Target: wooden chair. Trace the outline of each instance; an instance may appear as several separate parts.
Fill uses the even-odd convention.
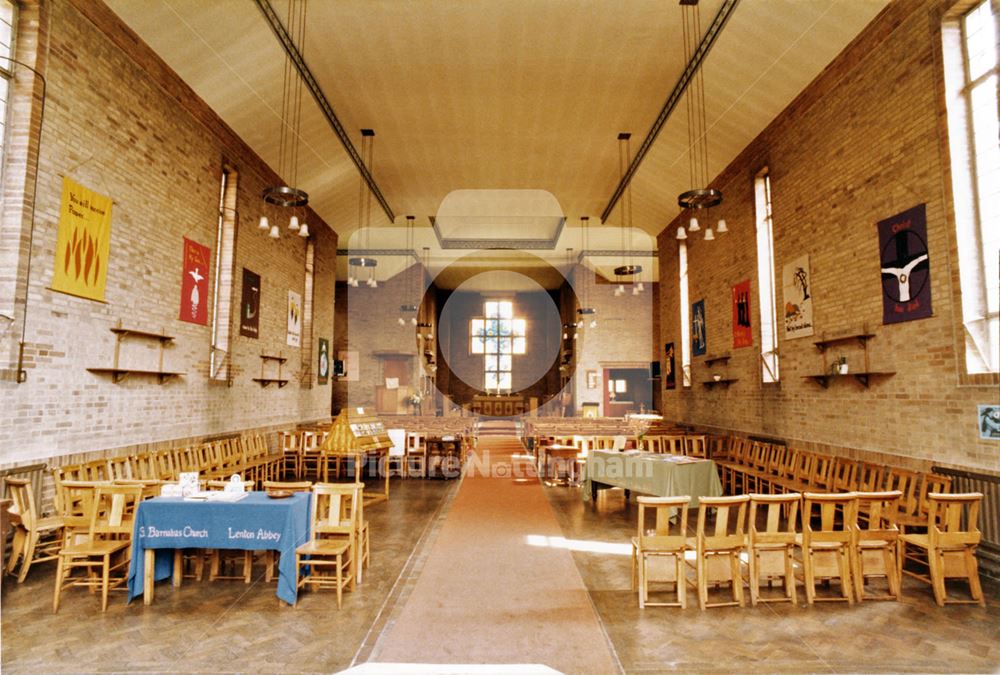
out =
[[[312,492],[313,483],[308,481],[297,481],[293,482],[264,480],[261,488],[265,491],[277,490],[295,492]],[[279,556],[278,551],[271,549],[265,550],[265,581],[270,582],[275,579],[274,569]]]
[[[406,445],[404,463],[404,471],[407,477],[413,477],[413,471],[416,469],[418,477],[426,477],[427,471],[427,455],[425,442],[425,434],[417,432],[407,432],[406,439]]]
[[[732,497],[700,497],[694,546],[696,553],[695,563],[699,604],[700,608],[740,605],[744,607],[743,580],[741,572],[741,555],[746,548],[746,508],[750,497],[744,495]],[[708,587],[710,583],[727,583],[731,585],[732,601],[708,603]],[[713,516],[713,524],[710,531],[707,523],[709,515]]]
[[[101,587],[102,612],[107,610],[109,590],[127,582],[133,525],[136,509],[141,499],[141,486],[101,485],[96,488],[95,498],[89,505],[90,524],[86,538],[78,542],[67,542],[60,551],[55,583],[53,611],[58,612],[63,589],[73,586]],[[82,569],[88,573],[83,577],[73,577],[74,569]],[[112,573],[121,570],[121,575],[112,578]],[[96,568],[100,570],[99,576],[95,574]]]
[[[927,497],[928,503],[927,534],[902,534],[901,539],[904,549],[912,548],[924,556],[927,574],[920,573],[904,569],[904,573],[928,583],[932,586],[936,603],[941,606],[947,603],[975,603],[985,607],[985,598],[982,591],[975,551],[982,537],[978,524],[979,511],[983,497],[982,493],[947,494],[929,493]],[[968,581],[971,599],[954,599],[947,596],[946,582],[950,578],[962,578]]]
[[[296,549],[296,566],[299,589],[308,585],[320,588],[336,588],[338,610],[342,605],[342,593],[344,588],[353,589],[355,584],[355,547],[358,512],[355,502],[361,499],[362,484],[321,484],[314,486],[311,507],[311,533],[310,540]],[[302,567],[309,567],[309,575],[303,575]]]
[[[684,455],[702,458],[707,458],[707,439],[705,435],[688,435],[684,437],[685,444]]]
[[[857,493],[857,506],[858,516],[854,529],[855,534],[852,546],[852,573],[857,601],[869,600],[898,600],[900,593],[900,580],[898,567],[899,531],[896,521],[901,493],[897,491],[887,492],[871,492]],[[886,576],[888,587],[888,594],[866,596],[864,592],[865,579],[871,576]]]
[[[748,549],[751,603],[755,607],[758,603],[785,602],[797,603],[794,570],[794,550],[798,542],[797,523],[801,494],[790,493],[776,495],[750,494]],[[784,587],[784,597],[760,597],[760,581],[763,577],[770,585],[773,580],[780,577]],[[765,511],[763,528],[759,525],[758,508]],[[782,520],[783,511],[786,515]]]
[[[654,606],[673,606],[686,607],[686,573],[685,554],[688,549],[687,530],[687,520],[690,496],[656,498],[639,496],[637,500],[639,505],[637,534],[632,540],[632,570],[633,590],[638,585],[639,607]],[[648,600],[649,586],[651,582],[675,583],[678,602],[652,602]],[[647,527],[647,510],[652,510],[652,527]],[[677,510],[676,525],[671,525],[671,516]],[[673,565],[669,564],[669,558],[673,558]]]
[[[300,432],[301,439],[300,443],[301,451],[299,468],[300,472],[297,477],[300,479],[307,479],[311,478],[317,481],[322,480],[324,458],[322,450],[320,449],[318,436],[315,432],[307,431]]]
[[[399,428],[390,428],[385,431],[394,445],[389,449],[385,459],[385,465],[384,470],[391,475],[394,468],[398,475],[403,478],[407,478],[406,464],[406,433],[405,429]]]
[[[31,481],[27,479],[7,478],[5,482],[7,487],[7,493],[12,502],[8,512],[15,530],[12,543],[12,549],[7,565],[7,573],[13,574],[19,560],[20,568],[17,574],[18,583],[22,583],[33,564],[57,559],[64,540],[64,520],[59,516],[40,518],[35,505]],[[0,536],[7,536],[4,531]]]
[[[808,605],[820,601],[846,600],[851,605],[854,600],[854,587],[851,580],[851,552],[856,522],[857,498],[855,493],[822,494],[806,492],[803,496],[802,527],[799,543],[802,553],[805,589]],[[829,579],[839,577],[842,597],[817,597],[815,590],[816,578]]]
[[[254,550],[222,549],[209,549],[208,553],[209,567],[209,581],[224,580],[241,580],[246,584],[251,583],[254,554]],[[223,491],[230,482],[229,480],[210,480],[205,483],[207,491]],[[243,481],[244,490],[254,490],[254,481]],[[201,570],[197,568],[195,574],[200,578]],[[232,568],[231,574],[225,571]],[[241,564],[237,572],[237,563]]]
[[[293,431],[283,431],[280,436],[279,445],[281,455],[280,468],[280,475],[283,477],[292,476],[299,477],[300,473],[300,444],[301,436],[297,433]]]

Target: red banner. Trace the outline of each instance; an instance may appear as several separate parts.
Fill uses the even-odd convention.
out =
[[[208,305],[209,297],[208,288],[210,257],[210,249],[194,241],[184,238],[184,248],[180,311],[180,320],[207,326],[208,318]]]
[[[750,280],[745,280],[732,287],[732,314],[733,348],[751,347],[753,343],[750,308]]]

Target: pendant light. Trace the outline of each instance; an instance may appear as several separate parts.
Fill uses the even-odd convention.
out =
[[[400,311],[401,315],[397,318],[400,326],[404,326],[408,323],[407,318],[409,316],[409,321],[414,327],[418,323],[416,315],[418,309],[417,305],[412,302],[415,297],[415,275],[409,274],[406,278],[404,293],[404,303],[400,305]],[[406,215],[406,251],[405,255],[408,260],[414,249],[414,224],[415,216]],[[409,264],[403,270],[407,271]]]
[[[370,249],[371,197],[371,189],[367,189],[367,201],[366,197],[366,183],[362,174],[359,181],[358,224],[357,239],[364,249]],[[349,257],[348,264],[348,284],[353,287],[359,287],[362,274],[367,269],[367,278],[364,284],[372,289],[379,287],[375,275],[375,268],[379,265],[376,258],[363,256]],[[375,132],[371,129],[361,129],[361,160],[371,176],[373,161],[373,146]]]
[[[692,188],[678,195],[678,205],[690,213],[687,231],[694,232],[702,230],[697,215],[705,213],[705,225],[704,240],[711,241],[715,239],[715,234],[728,232],[724,219],[720,219],[713,230],[710,219],[710,209],[722,203],[723,195],[719,190],[709,187],[708,148],[708,132],[706,118],[703,68],[699,67],[692,76],[685,98],[686,103],[689,158],[689,184]],[[681,3],[685,62],[690,64],[701,38],[700,10],[698,4]],[[688,238],[680,226],[675,237],[680,240]]]
[[[597,328],[596,308],[591,307],[588,302],[589,292],[589,279],[583,281],[581,306],[576,310],[577,314],[577,320],[576,325],[579,330],[586,324],[591,328]],[[580,258],[580,262],[585,272],[587,271],[585,257],[589,249],[589,216],[582,216],[583,241],[582,252]],[[573,336],[576,340],[578,332]]]
[[[290,55],[286,54],[283,78],[281,128],[279,142],[278,175],[290,179],[287,183],[265,187],[261,197],[268,203],[293,210],[287,227],[304,237],[308,237],[308,228],[302,233],[296,210],[307,205],[309,197],[305,191],[296,186],[299,154],[303,81],[297,75]],[[304,57],[307,0],[289,0],[286,24],[293,47]],[[266,216],[261,216],[259,230],[269,230],[269,237],[276,239],[281,237],[278,225],[270,224]]]
[[[632,182],[628,181],[624,198],[621,204],[620,249],[625,252],[627,258],[626,263],[613,269],[618,285],[614,293],[617,298],[626,294],[622,277],[628,277],[631,283],[635,283],[635,277],[643,271],[642,265],[634,264],[632,245],[633,220],[632,215]],[[618,133],[620,178],[624,179],[625,172],[631,160],[630,145],[631,134],[627,132]],[[637,296],[642,289],[637,285],[633,285],[632,294]]]

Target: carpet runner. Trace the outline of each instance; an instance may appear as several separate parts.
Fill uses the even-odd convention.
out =
[[[382,663],[465,664],[541,664],[566,673],[615,673],[621,671],[569,550],[536,545],[563,534],[534,472],[526,462],[510,469],[524,448],[515,437],[487,437],[480,440],[478,458],[469,458],[480,470],[464,478],[416,584],[395,621],[381,634],[371,660]]]

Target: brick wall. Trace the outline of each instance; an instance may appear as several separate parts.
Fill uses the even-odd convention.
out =
[[[350,287],[343,283],[336,286],[337,310],[337,333],[334,348],[334,353],[349,351],[357,354],[359,380],[351,382],[341,379],[334,383],[334,408],[337,412],[342,407],[375,407],[375,385],[384,382],[383,360],[378,354],[412,355],[409,359],[411,390],[420,385],[421,368],[415,327],[408,323],[404,326],[399,325],[400,305],[414,300],[408,298],[408,289],[424,289],[427,284],[423,264],[412,264],[407,268],[373,289],[362,283],[357,287]],[[421,308],[421,316],[425,316],[426,308]]]
[[[688,240],[690,300],[706,299],[708,355],[730,352],[732,357],[723,371],[739,381],[727,388],[700,384],[720,367],[707,368],[702,357],[693,357],[691,390],[662,391],[666,417],[706,428],[780,437],[797,446],[918,464],[934,463],[1000,470],[1000,444],[978,440],[975,404],[997,402],[997,382],[984,386],[960,386],[961,360],[957,271],[940,71],[940,22],[942,1],[928,0],[891,4],[714,182],[726,198],[717,215],[726,218],[730,232],[708,243],[692,235]],[[761,384],[755,241],[753,177],[764,166],[769,168],[773,195],[777,304],[781,306],[781,266],[803,253],[810,254],[816,336],[785,341],[780,323],[781,385]],[[926,204],[934,315],[928,319],[883,326],[876,222],[922,202]],[[893,376],[875,380],[867,390],[852,378],[837,379],[826,390],[804,376],[821,372],[822,357],[813,343],[822,335],[853,331],[865,326],[876,334],[869,347],[872,370],[895,371]],[[660,342],[680,343],[676,221],[660,235]],[[732,350],[730,286],[749,277],[752,281],[753,347]],[[845,354],[852,370],[861,369],[861,348],[846,343],[832,351]]]
[[[576,410],[579,411],[583,402],[602,402],[604,382],[594,389],[588,389],[586,375],[588,371],[595,370],[601,375],[603,368],[628,366],[648,368],[650,362],[656,358],[656,351],[649,338],[653,333],[653,301],[657,293],[656,284],[648,283],[640,295],[631,295],[631,286],[627,285],[625,295],[614,297],[615,284],[595,283],[594,271],[578,264],[573,271],[573,288],[580,302],[596,309],[597,328],[590,328],[588,319],[584,317],[585,327],[577,329],[579,336],[575,341],[576,368],[574,373]]]
[[[330,386],[311,386],[301,375],[312,362],[311,342],[298,349],[286,345],[287,290],[305,292],[305,240],[290,235],[273,241],[255,227],[262,212],[283,225],[288,215],[264,205],[258,195],[276,176],[135,36],[100,3],[55,0],[42,5],[41,14],[29,3],[23,14],[42,27],[40,52],[45,53],[46,111],[40,139],[39,172],[30,278],[27,273],[26,242],[17,258],[18,278],[27,289],[26,383],[13,382],[20,327],[24,315],[23,292],[14,320],[0,331],[4,376],[0,383],[0,465],[115,448],[144,447],[262,427],[274,428],[329,415]],[[182,237],[192,238],[215,251],[220,179],[224,163],[238,171],[237,212],[234,262],[233,307],[238,306],[243,266],[262,276],[260,340],[240,336],[235,315],[231,325],[231,386],[208,379],[211,328],[179,321]],[[48,291],[53,272],[54,250],[63,174],[114,199],[111,250],[105,304]],[[118,384],[85,368],[111,365],[116,337],[108,329],[120,321],[127,326],[166,333],[177,338],[166,348],[165,369],[185,372],[184,377],[159,385],[154,377],[132,376]],[[333,290],[337,236],[311,212],[308,217],[316,248],[313,338],[333,336]],[[286,355],[283,371],[289,386],[263,388],[250,379],[260,375],[261,353]],[[122,347],[122,362],[138,368],[156,366],[157,343],[128,339]],[[28,148],[38,125],[26,124],[13,148]],[[3,237],[8,241],[10,213],[5,198]],[[31,223],[21,218],[22,232]]]

